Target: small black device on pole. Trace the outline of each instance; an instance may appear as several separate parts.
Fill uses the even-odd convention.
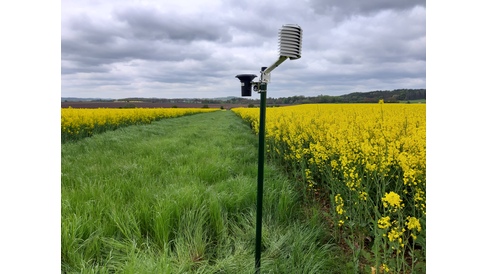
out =
[[[265,128],[266,106],[266,101],[267,85],[270,81],[270,72],[282,63],[288,58],[291,60],[299,59],[301,57],[302,37],[302,30],[300,26],[293,24],[282,25],[282,27],[279,32],[279,59],[269,67],[261,67],[261,74],[259,82],[251,82],[257,75],[251,74],[242,74],[235,76],[241,81],[241,96],[251,96],[251,87],[254,86],[256,91],[260,92],[260,111],[259,134],[258,165],[257,200],[256,235],[255,258],[255,273],[260,273],[261,261],[262,226],[263,189],[264,168],[265,154]]]
[[[236,76],[241,82],[241,95],[242,97],[247,96],[251,96],[252,84],[251,80],[252,81],[258,75],[250,74],[241,74]]]

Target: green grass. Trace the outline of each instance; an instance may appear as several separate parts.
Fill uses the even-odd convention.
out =
[[[63,273],[254,273],[255,218],[258,138],[243,121],[228,110],[163,120],[149,125],[131,126],[62,145],[62,194],[61,265]],[[303,207],[297,186],[273,163],[266,163],[264,187],[262,273],[349,273],[350,269],[346,267],[347,259],[333,242],[333,237],[326,229],[318,210]]]

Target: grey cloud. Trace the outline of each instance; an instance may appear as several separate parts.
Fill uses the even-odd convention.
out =
[[[86,73],[106,73],[110,71],[109,69],[102,67],[97,66],[93,67],[86,67],[78,66],[72,67],[62,66],[61,70],[61,74],[67,74]]]
[[[118,37],[113,43],[102,46],[94,44],[89,41],[66,39],[62,39],[62,53],[64,58],[88,65],[105,64],[130,60],[134,59],[153,60],[165,60],[174,61],[188,59],[194,59],[201,60],[206,59],[209,53],[207,50],[199,48],[191,48],[191,45],[178,43],[172,43],[158,42],[148,43],[138,40],[129,40]]]
[[[223,18],[233,29],[237,29],[239,32],[247,34],[254,39],[254,45],[259,46],[266,41],[276,42],[279,28],[284,24],[301,24],[308,20],[311,20],[314,14],[306,12],[309,10],[308,6],[298,2],[293,1],[271,0],[266,1],[256,0],[229,0],[224,2],[222,9],[225,10]]]
[[[303,27],[303,45],[302,58],[295,61],[287,61],[274,71],[268,95],[274,97],[299,95],[338,94],[376,89],[425,88],[426,37],[424,1],[398,1],[377,6],[383,2],[374,1],[370,3],[349,1],[308,1],[272,0],[263,2],[259,0],[234,0],[215,3],[209,8],[181,10],[179,5],[169,6],[165,9],[157,2],[136,6],[126,6],[126,2],[106,3],[103,11],[88,6],[84,6],[85,16],[73,8],[64,16],[61,41],[62,52],[62,83],[63,95],[78,92],[82,98],[84,90],[101,93],[97,97],[119,98],[136,96],[151,97],[175,96],[180,97],[216,97],[225,94],[239,96],[239,83],[235,75],[243,73],[258,74],[261,66],[267,66],[276,60],[278,53],[278,30],[283,24],[296,23]],[[337,15],[346,20],[333,21]],[[81,2],[75,5],[88,5]]]
[[[88,82],[84,81],[80,81],[73,77],[65,77],[62,82],[62,89],[66,89],[68,93],[71,91],[76,92],[80,92],[83,94],[94,94],[98,93],[102,90],[119,90],[124,89],[130,91],[133,81],[127,81],[127,79],[122,79],[115,77],[112,75],[111,79],[102,79],[98,80],[94,79]],[[87,96],[85,97],[92,97],[92,95]]]
[[[63,36],[61,41],[62,55],[63,60],[67,60],[85,67],[81,69],[63,67],[62,72],[66,74],[84,71],[98,72],[102,70],[100,66],[113,63],[130,61],[134,59],[151,60],[178,61],[186,59],[204,60],[212,54],[209,49],[196,47],[191,44],[197,41],[226,41],[230,39],[226,26],[212,19],[204,18],[204,15],[186,18],[178,14],[162,13],[154,9],[132,7],[114,11],[114,21],[97,20],[83,14],[71,18],[67,25],[70,30],[68,34]]]
[[[385,10],[393,10],[398,11],[410,9],[416,6],[420,6],[425,7],[426,3],[426,0],[311,0],[310,3],[312,9],[318,14],[323,14],[331,16],[336,20],[340,21],[355,15],[362,15],[369,16]]]
[[[228,32],[228,28],[223,24],[214,19],[211,15],[202,13],[191,16],[183,16],[178,13],[161,12],[155,9],[140,7],[129,7],[114,12],[116,19],[127,24],[130,32],[136,39],[153,40],[162,40],[166,39],[173,40],[181,40],[190,41],[197,40],[220,41],[226,41],[230,39]]]
[[[147,82],[170,83],[185,83],[199,85],[215,85],[215,87],[225,78],[230,79],[236,75],[231,72],[232,68],[229,64],[220,60],[208,60],[204,62],[200,62],[192,60],[186,60],[181,62],[147,62],[138,66],[137,71],[140,78],[149,81]]]
[[[86,41],[92,44],[101,46],[112,43],[117,37],[122,37],[123,33],[121,29],[112,22],[108,21],[104,21],[99,19],[94,19],[86,14],[79,14],[70,18],[69,22],[65,23],[67,28],[71,29],[71,34],[67,36],[82,41]]]
[[[344,22],[328,33],[330,37],[322,47],[315,46],[312,50],[329,62],[336,64],[363,64],[378,65],[389,62],[406,62],[410,60],[418,60],[425,61],[426,57],[426,44],[425,37],[426,29],[425,14],[424,9],[418,9],[411,11],[387,12],[373,18],[356,18],[352,20]]]
[[[325,69],[319,71],[307,70],[309,73],[300,76],[299,80],[309,86],[322,86],[323,90],[330,86],[357,86],[362,85],[366,88],[369,83],[381,83],[381,89],[387,89],[402,88],[400,85],[387,87],[387,84],[394,82],[399,83],[401,79],[423,79],[425,72],[425,62],[419,61],[411,61],[409,62],[383,63],[375,65],[359,65],[355,64],[343,65],[333,65]],[[283,78],[280,82],[286,81],[283,79],[291,78],[291,75]],[[365,90],[349,90],[349,92],[360,91],[367,91]],[[405,81],[404,88],[409,88],[412,86],[407,86]],[[375,88],[379,88],[379,86],[374,87],[370,86],[370,90]],[[419,88],[417,85],[411,88]]]
[[[155,41],[150,42],[134,39],[127,39],[113,34],[109,42],[98,43],[99,39],[92,40],[86,39],[87,36],[81,33],[80,37],[86,38],[70,37],[62,38],[61,42],[62,54],[62,59],[70,62],[73,66],[70,67],[62,66],[62,73],[87,72],[99,72],[106,69],[102,67],[110,64],[122,62],[128,62],[135,59],[146,60],[173,61],[179,61],[187,59],[204,60],[211,56],[211,49],[196,47],[191,44],[181,42]],[[98,35],[93,35],[93,37],[98,37]],[[80,68],[72,67],[76,66]]]

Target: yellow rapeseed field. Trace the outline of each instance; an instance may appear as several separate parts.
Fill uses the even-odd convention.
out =
[[[333,208],[332,212],[337,230],[350,232],[355,243],[363,242],[365,238],[374,239],[374,250],[384,258],[396,258],[392,261],[384,259],[382,267],[397,271],[404,270],[406,262],[398,259],[406,253],[413,251],[416,242],[425,248],[426,208],[426,104],[385,104],[381,102],[377,104],[314,104],[272,108],[267,108],[266,127],[266,141],[269,156],[280,160],[290,169],[301,175],[309,191],[319,196]],[[257,133],[259,121],[259,108],[238,108],[232,110],[250,124]]]
[[[93,135],[95,133],[103,132],[107,130],[112,130],[124,126],[138,124],[145,124],[165,118],[170,118],[199,113],[215,111],[218,109],[192,108],[136,108],[124,109],[102,108],[93,109],[65,108],[61,108],[61,129],[62,141],[75,140]]]

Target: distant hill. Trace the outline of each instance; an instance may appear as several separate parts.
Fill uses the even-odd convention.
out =
[[[198,101],[198,102],[207,100],[216,101],[228,101],[239,97],[232,96],[229,96],[225,97],[221,97],[209,99],[190,98],[190,99],[185,98],[177,99],[154,98],[136,98],[138,97],[130,98],[119,99],[93,98],[89,98],[67,97],[61,97],[61,101],[64,102],[103,102],[126,101],[141,101],[145,102],[154,101],[162,101],[166,102],[182,101],[186,102],[190,101],[191,102]]]
[[[86,98],[68,97],[61,97],[61,101],[64,102],[77,102],[94,101],[114,101],[114,99],[110,99],[94,98]]]
[[[386,90],[382,91],[381,90],[362,93],[356,92],[345,95],[339,96],[346,102],[363,102],[365,103],[370,102],[375,103],[381,99],[387,102],[411,101],[420,100],[426,100],[426,89],[399,89],[391,91]]]
[[[313,103],[376,103],[382,100],[387,103],[410,102],[426,102],[426,89],[398,89],[394,90],[381,90],[366,92],[356,92],[348,94],[336,96],[326,95],[321,95],[308,97],[302,96],[297,96],[274,98],[267,98],[267,105],[289,105]],[[157,104],[169,104],[173,105],[182,104],[199,104],[203,105],[216,104],[259,105],[259,99],[252,99],[245,97],[228,96],[224,97],[207,99],[197,98],[179,98],[174,99],[160,98],[131,98],[117,99],[85,98],[61,97],[62,106],[69,102],[100,102],[127,103],[131,102],[144,103],[152,103],[154,107]]]
[[[298,96],[275,98],[267,98],[267,104],[270,105],[296,104],[319,103],[377,103],[380,99],[387,103],[393,103],[413,101],[422,101],[426,102],[426,89],[398,89],[393,91],[386,90],[382,90],[366,92],[356,92],[348,94],[336,96],[324,95],[314,96],[312,97]]]

